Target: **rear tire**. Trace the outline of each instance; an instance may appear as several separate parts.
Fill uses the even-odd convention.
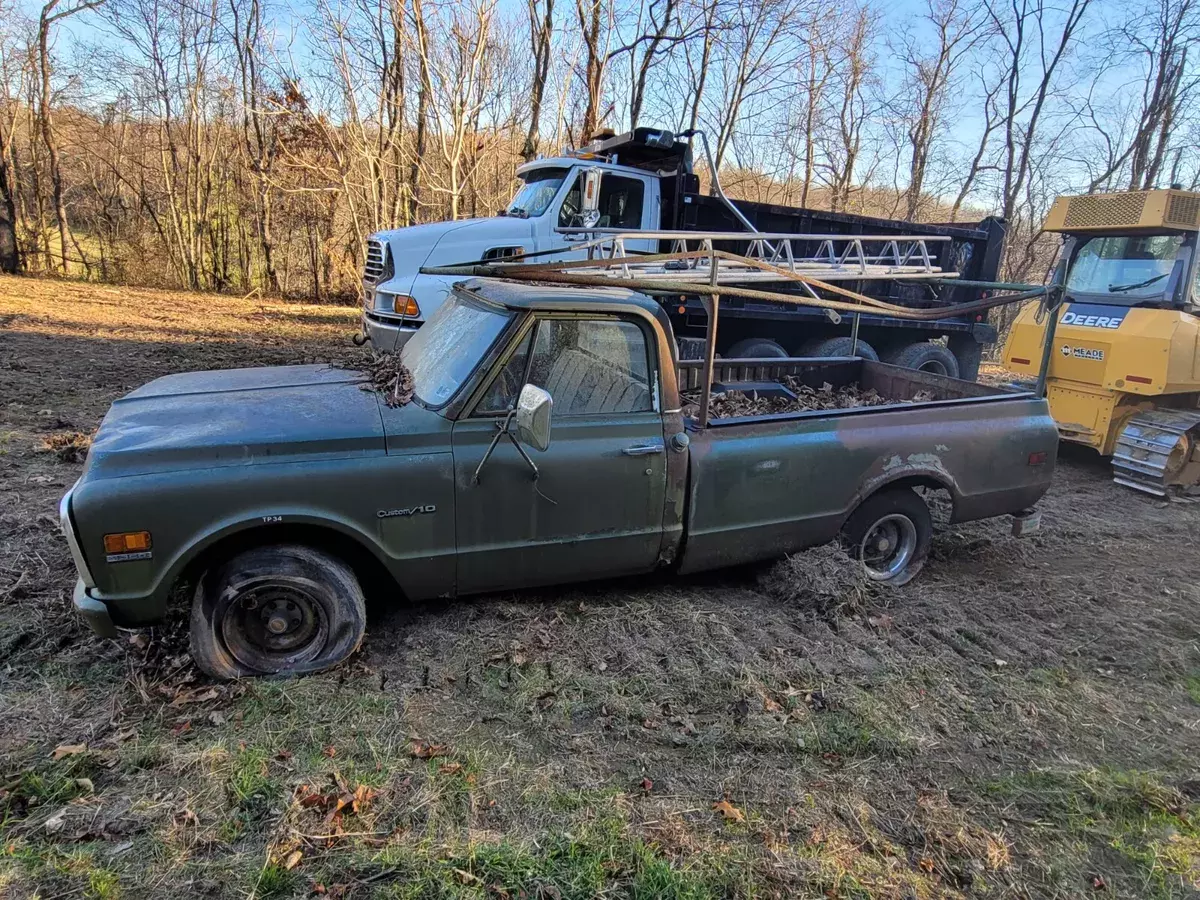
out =
[[[868,498],[854,511],[842,528],[842,540],[852,556],[862,562],[868,578],[892,586],[907,584],[919,573],[930,551],[933,532],[932,518],[926,503],[909,487],[881,491]]]
[[[219,680],[259,675],[292,675],[323,670],[344,661],[359,647],[366,630],[365,598],[353,570],[340,559],[314,548],[297,544],[275,544],[251,549],[213,566],[199,578],[192,606],[190,636],[191,655],[200,669]]]
[[[860,338],[852,355],[851,350],[854,343],[849,336],[839,336],[837,337],[807,341],[798,348],[798,355],[804,357],[819,358],[855,356],[872,361],[879,361],[879,356],[876,350],[867,342]]]
[[[763,338],[749,338],[737,342],[728,348],[723,357],[727,359],[787,358],[788,354],[784,347],[772,340]]]
[[[883,361],[890,364],[958,379],[960,370],[957,359],[949,349],[939,344],[924,341],[901,346],[887,354]]]

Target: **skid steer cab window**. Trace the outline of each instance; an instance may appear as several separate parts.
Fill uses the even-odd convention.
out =
[[[1183,240],[1179,235],[1153,235],[1145,236],[1095,237],[1086,241],[1077,253],[1066,286],[1070,293],[1104,295],[1107,302],[1132,304],[1150,298],[1162,298]]]

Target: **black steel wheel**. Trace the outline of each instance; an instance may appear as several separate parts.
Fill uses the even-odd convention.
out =
[[[217,679],[269,674],[296,674],[329,668],[348,657],[358,647],[365,632],[365,599],[354,572],[342,560],[314,548],[293,543],[253,548],[209,569],[200,579],[193,602],[191,622],[191,654],[200,668]]]
[[[728,359],[788,358],[788,354],[784,347],[775,341],[767,338],[748,338],[735,343],[728,348],[722,356]]]
[[[873,346],[861,338],[855,343],[850,336],[838,336],[824,339],[815,339],[807,341],[798,348],[797,355],[803,357],[815,358],[848,357],[854,356],[872,361],[878,361],[879,357],[877,352]],[[854,352],[850,352],[853,346]]]
[[[960,373],[958,360],[948,348],[940,344],[923,341],[895,348],[884,357],[883,361],[894,365],[958,379]]]
[[[933,530],[931,514],[925,502],[911,489],[899,488],[875,494],[862,503],[848,519],[842,530],[842,539],[851,555],[861,560],[868,578],[895,586],[906,584],[919,573],[930,550]]]

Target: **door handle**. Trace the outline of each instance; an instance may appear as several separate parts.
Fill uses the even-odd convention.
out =
[[[623,454],[629,456],[641,456],[658,454],[663,452],[664,448],[662,444],[650,444],[652,445],[633,446],[622,449]]]

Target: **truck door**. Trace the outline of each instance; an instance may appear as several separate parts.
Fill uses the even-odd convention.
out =
[[[461,593],[617,576],[648,571],[656,566],[662,535],[666,482],[664,438],[651,341],[643,325],[631,319],[546,316],[535,321],[498,370],[491,385],[453,430],[458,558],[458,588]],[[543,387],[554,397],[551,446],[542,454],[525,447],[539,470],[537,480],[513,443],[503,438],[474,481],[476,472],[503,418],[525,382]]]
[[[601,219],[596,223],[597,228],[630,230],[628,231],[658,229],[658,186],[656,180],[633,174],[626,175],[605,169],[600,185],[598,204]],[[578,169],[559,209],[557,228],[580,227],[581,221],[583,169]],[[632,240],[626,242],[626,251],[654,252],[658,242],[650,240]],[[555,247],[567,242],[562,234],[555,232]]]

